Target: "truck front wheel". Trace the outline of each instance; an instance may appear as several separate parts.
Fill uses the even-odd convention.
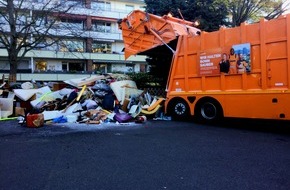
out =
[[[171,116],[174,118],[172,119],[178,120],[187,119],[189,115],[189,107],[187,103],[183,100],[176,100],[172,102],[169,107]]]

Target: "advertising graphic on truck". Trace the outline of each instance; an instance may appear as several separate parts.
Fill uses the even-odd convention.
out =
[[[221,27],[217,32],[205,32],[195,28],[192,22],[168,16],[160,17],[137,10],[132,12],[119,23],[125,46],[125,57],[138,54],[173,57],[171,63],[161,63],[170,65],[166,90],[167,92],[165,106],[165,110],[175,118],[181,119],[193,115],[204,121],[214,121],[222,117],[253,118],[271,119],[290,120],[290,92],[289,88],[290,82],[290,15],[281,16],[277,19],[269,20],[261,19],[259,23],[249,24],[243,23],[240,27],[230,28]],[[169,51],[164,55],[161,47],[166,47]]]
[[[228,47],[209,50],[206,50],[202,52],[200,52],[199,61],[199,69],[200,67],[199,75],[211,75],[223,73],[232,74],[234,74],[246,72],[250,72],[250,45],[251,44],[247,43],[245,44],[241,44],[233,45],[232,47]]]

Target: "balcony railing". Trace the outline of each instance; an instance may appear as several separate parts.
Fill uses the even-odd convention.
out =
[[[93,9],[83,8],[79,8],[75,10],[71,10],[70,13],[79,15],[79,14],[83,15],[83,14],[91,16],[107,17],[110,18],[119,19],[123,18],[127,16],[129,12],[123,9],[113,9],[105,10],[97,9],[99,10]]]

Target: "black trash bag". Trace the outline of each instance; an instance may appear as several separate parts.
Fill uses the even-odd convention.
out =
[[[95,96],[102,98],[107,94],[107,92],[102,90],[98,90],[96,91],[95,92]]]
[[[70,103],[76,98],[77,98],[78,95],[76,91],[72,91],[69,95],[67,99],[67,103],[69,104]]]
[[[97,83],[91,88],[94,90],[99,90],[107,92],[110,92],[111,90],[110,86],[108,84],[102,83]]]
[[[110,94],[107,94],[105,95],[103,100],[102,103],[102,108],[108,110],[113,110],[114,108],[115,97],[114,95],[109,93]]]

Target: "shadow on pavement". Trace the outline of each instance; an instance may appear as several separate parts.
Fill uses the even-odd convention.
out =
[[[231,118],[224,118],[224,119],[215,124],[211,124],[211,126],[219,127],[223,128],[242,129],[252,131],[266,132],[273,133],[285,134],[290,135],[290,121],[276,120],[256,119],[251,119]]]

